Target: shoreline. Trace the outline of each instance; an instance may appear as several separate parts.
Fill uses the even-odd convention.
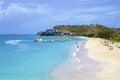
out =
[[[108,43],[110,47],[111,46],[113,47],[112,51],[111,48],[110,50],[108,46],[105,46],[102,42],[105,40],[98,38],[91,38],[87,43],[86,41],[85,48],[87,48],[89,52],[88,51],[88,56],[96,61],[98,61],[100,63],[100,67],[103,69],[97,73],[96,76],[101,80],[120,80],[120,47],[119,49],[116,45],[119,43],[113,43],[115,44]]]
[[[103,45],[101,41],[105,41],[103,39],[97,38],[88,38],[82,37],[83,38],[87,40],[87,41],[81,43],[79,46],[83,45],[78,51],[75,44],[72,50],[76,50],[76,53],[72,53],[70,55],[72,54],[72,56],[61,64],[56,67],[51,73],[52,80],[119,80],[120,78],[120,48],[116,47],[117,43],[111,44],[110,42],[109,45],[114,47],[112,48],[114,49],[109,49],[109,46],[107,46]],[[83,51],[86,55],[83,56],[82,51],[80,50],[84,50]],[[82,38],[81,37],[77,37],[80,38]],[[87,49],[85,50],[82,49]],[[85,51],[86,51],[86,53],[84,52]],[[82,67],[80,66],[83,65]]]
[[[78,42],[78,43],[73,46],[72,46],[71,50],[72,50],[70,54],[69,53],[70,57],[68,59],[61,64],[56,67],[51,73],[52,80],[81,80],[79,79],[84,80],[98,80],[95,75],[95,73],[99,71],[100,70],[99,66],[96,66],[100,63],[98,63],[95,61],[94,61],[88,57],[87,56],[87,49],[84,48],[83,43],[86,42],[87,38],[82,37],[85,39],[86,39],[86,40]],[[77,45],[79,45],[79,48],[76,48]],[[92,66],[91,64],[92,62]],[[87,79],[86,77],[87,75]]]

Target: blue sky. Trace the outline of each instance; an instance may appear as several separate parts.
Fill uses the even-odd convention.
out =
[[[55,25],[62,24],[94,24],[98,23],[109,27],[115,27],[119,28],[120,26],[120,0],[0,0],[0,34],[13,34],[11,33],[19,34],[31,34],[36,33],[39,31],[40,31],[51,28]]]

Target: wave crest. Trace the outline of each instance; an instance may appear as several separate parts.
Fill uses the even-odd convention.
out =
[[[6,42],[5,40],[5,44],[10,44],[15,45],[19,43],[20,42],[22,41],[20,40],[7,40]]]

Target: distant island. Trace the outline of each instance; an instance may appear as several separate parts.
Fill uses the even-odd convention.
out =
[[[111,28],[98,24],[92,24],[88,25],[57,25],[52,28],[54,29],[49,29],[43,32],[38,32],[37,35],[39,35],[44,36],[42,35],[48,36],[52,36],[50,35],[55,36],[61,35],[59,36],[66,35],[81,36],[92,37],[96,37],[103,38],[111,40],[120,40],[120,28]]]

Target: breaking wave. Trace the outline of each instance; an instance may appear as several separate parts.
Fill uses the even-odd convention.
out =
[[[20,42],[22,41],[20,40],[7,40],[6,42],[5,40],[5,44],[10,44],[15,45],[19,43]]]

